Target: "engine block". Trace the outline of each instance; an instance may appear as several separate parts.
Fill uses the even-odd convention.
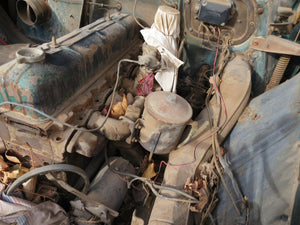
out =
[[[137,50],[138,37],[138,30],[133,18],[126,14],[115,14],[107,18],[102,18],[89,25],[74,31],[52,42],[33,48],[43,52],[41,58],[36,60],[30,52],[20,56],[0,67],[1,90],[0,95],[1,112],[0,135],[6,148],[13,150],[22,156],[28,155],[28,150],[33,151],[37,162],[43,163],[52,160],[58,162],[63,161],[65,152],[76,152],[89,157],[95,155],[100,144],[106,139],[90,132],[83,132],[48,119],[36,111],[6,103],[8,102],[24,104],[39,110],[56,119],[77,126],[84,126],[91,112],[96,111],[104,104],[115,77],[117,61]]]

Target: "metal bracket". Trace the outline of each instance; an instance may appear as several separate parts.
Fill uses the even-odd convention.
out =
[[[149,144],[150,144],[150,148],[148,149],[150,152],[154,152],[158,143],[158,142],[160,138],[161,132],[154,132],[153,134],[152,132],[152,137],[151,137],[152,139]]]
[[[298,44],[292,41],[278,37],[273,35],[270,35],[266,37],[268,38],[259,37],[253,38],[250,47],[256,50],[272,53],[288,55],[300,56],[300,44]]]

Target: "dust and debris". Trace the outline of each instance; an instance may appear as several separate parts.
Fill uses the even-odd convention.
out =
[[[196,198],[199,199],[199,203],[191,204],[190,209],[193,212],[203,213],[208,209],[209,203],[210,202],[214,202],[215,200],[215,196],[214,194],[217,189],[218,185],[218,181],[219,179],[217,174],[215,173],[213,164],[211,163],[206,163],[208,162],[204,163],[199,166],[199,170],[194,178],[189,177],[186,181],[184,188],[185,191]],[[211,208],[211,206],[209,210],[213,210]]]

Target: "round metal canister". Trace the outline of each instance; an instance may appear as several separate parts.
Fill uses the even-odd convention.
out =
[[[186,125],[192,117],[192,108],[186,100],[180,96],[174,93],[168,92],[158,91],[150,94],[146,97],[144,110],[141,121],[142,126],[140,132],[139,143],[147,150],[156,154],[167,154],[176,147],[180,139]]]

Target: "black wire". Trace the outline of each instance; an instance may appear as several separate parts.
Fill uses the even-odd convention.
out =
[[[107,142],[107,144],[104,150],[105,156],[105,162],[110,170],[114,173],[117,174],[130,177],[135,178],[139,178],[139,176],[129,173],[118,171],[114,169],[111,165],[109,159],[108,161],[108,156],[107,152],[108,150],[108,146],[109,142]]]
[[[170,187],[160,185],[156,185],[153,181],[147,178],[142,177],[129,173],[123,172],[116,170],[110,165],[110,161],[109,161],[107,152],[108,148],[108,144],[107,144],[104,150],[105,156],[105,161],[109,169],[116,174],[118,174],[124,176],[132,177],[134,179],[130,182],[129,183],[129,187],[132,182],[135,179],[143,182],[147,185],[149,186],[149,187],[155,195],[155,196],[166,200],[173,201],[183,202],[192,203],[198,203],[199,201],[192,196],[180,190]],[[171,191],[186,197],[187,198],[191,199],[190,200],[175,198],[168,197],[160,194],[154,189],[156,188],[160,190],[164,190]]]

